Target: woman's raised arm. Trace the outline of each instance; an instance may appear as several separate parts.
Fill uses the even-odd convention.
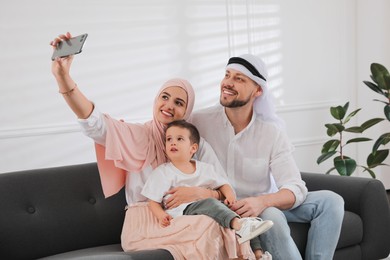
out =
[[[69,106],[79,119],[83,119],[88,118],[91,113],[92,113],[94,106],[92,102],[88,100],[78,88],[76,84],[73,80],[70,75],[70,68],[73,60],[73,56],[70,56],[62,58],[56,58],[52,63],[51,69],[59,87],[59,91],[63,96],[65,100]],[[72,37],[70,33],[69,33],[59,35],[58,37],[53,40],[50,44],[55,48],[59,42],[69,39]]]

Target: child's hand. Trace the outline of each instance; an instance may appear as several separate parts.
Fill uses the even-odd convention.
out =
[[[168,214],[167,214],[160,219],[159,220],[160,226],[165,227],[169,226],[170,225],[170,221],[174,218]]]
[[[224,204],[229,206],[233,205],[236,201],[236,198],[234,197],[228,197],[224,200]]]

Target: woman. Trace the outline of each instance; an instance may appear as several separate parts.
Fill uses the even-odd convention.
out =
[[[146,180],[154,168],[167,161],[164,151],[164,129],[169,122],[180,119],[187,119],[192,111],[194,103],[194,90],[188,81],[180,79],[173,79],[166,82],[159,91],[155,99],[152,120],[143,124],[131,124],[116,120],[105,114],[100,113],[88,99],[81,92],[71,77],[69,71],[73,60],[73,56],[63,58],[57,58],[52,63],[52,72],[58,84],[59,90],[69,106],[77,116],[85,134],[94,140],[103,191],[106,197],[114,195],[125,185],[126,195],[128,206],[121,238],[122,246],[125,251],[162,248],[169,250],[175,259],[225,259],[236,256],[236,247],[234,234],[222,228],[211,219],[205,216],[186,216],[178,219],[170,228],[162,229],[146,205],[146,198],[141,195],[141,191]],[[172,207],[183,202],[212,197],[220,199],[217,191],[200,188],[183,188],[173,189],[170,203]],[[209,145],[203,141],[203,148],[199,159],[212,163],[219,169],[223,171],[214,153]],[[54,39],[50,44],[55,48],[59,42],[71,38],[71,33],[65,33]],[[190,199],[187,194],[192,194]]]

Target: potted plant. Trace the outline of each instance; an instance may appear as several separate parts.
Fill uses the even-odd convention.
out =
[[[384,110],[385,118],[373,118],[366,121],[359,126],[349,126],[350,120],[362,109],[360,108],[348,114],[349,102],[342,106],[331,107],[330,112],[333,118],[337,120],[335,123],[324,124],[327,130],[327,135],[332,138],[325,143],[322,147],[320,156],[318,157],[317,162],[319,164],[333,157],[333,166],[325,173],[328,174],[335,169],[340,175],[351,176],[358,166],[364,169],[362,171],[367,171],[374,179],[376,176],[373,170],[374,167],[387,165],[383,163],[389,154],[389,149],[379,149],[385,146],[390,142],[390,132],[380,135],[373,145],[372,149],[367,156],[366,165],[357,164],[356,160],[350,157],[345,154],[345,146],[355,143],[371,141],[372,139],[361,136],[366,130],[385,120],[390,121],[390,75],[388,71],[383,65],[376,63],[372,63],[370,68],[372,73],[371,78],[373,82],[367,81],[363,81],[371,90],[385,97],[385,101],[376,99],[374,101],[385,103]],[[346,140],[346,133],[352,133],[360,135],[360,136]]]

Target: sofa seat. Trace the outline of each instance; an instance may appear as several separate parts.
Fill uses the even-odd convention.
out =
[[[73,260],[102,260],[111,259],[116,260],[116,259],[120,260],[124,259],[129,260],[134,260],[157,259],[174,259],[168,251],[162,249],[156,250],[145,250],[129,253],[123,252],[120,244],[113,244],[111,245],[107,245],[77,250],[72,251],[41,258],[41,260],[61,260],[66,259]]]

